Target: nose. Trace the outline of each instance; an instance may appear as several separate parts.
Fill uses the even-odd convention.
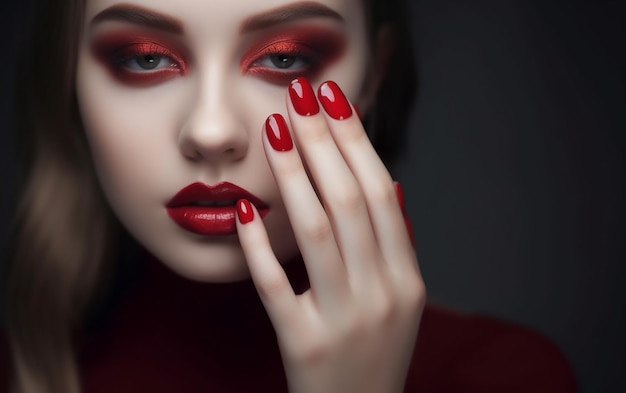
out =
[[[249,138],[242,116],[242,109],[237,104],[236,90],[229,88],[223,77],[221,81],[215,79],[195,84],[194,93],[190,99],[190,104],[187,116],[183,121],[179,134],[179,147],[182,154],[187,158],[193,161],[205,161],[214,163],[240,160],[246,155],[249,143]]]

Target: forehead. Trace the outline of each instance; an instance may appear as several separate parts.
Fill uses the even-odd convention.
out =
[[[251,20],[263,19],[263,16],[269,16],[274,19],[289,18],[324,16],[336,15],[349,27],[361,27],[364,12],[362,0],[328,0],[306,1],[272,0],[132,0],[128,1],[110,0],[86,0],[85,19],[87,25],[105,11],[112,8],[131,8],[144,9],[156,13],[162,14],[180,26],[182,31],[189,34],[197,33],[224,34],[231,32],[239,32],[248,25]]]

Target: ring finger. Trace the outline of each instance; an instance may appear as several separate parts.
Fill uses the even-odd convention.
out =
[[[324,106],[324,110],[332,116],[325,116],[320,111],[317,99],[309,82],[304,78],[298,78],[290,83],[288,111],[299,150],[310,171],[314,183],[318,189],[326,212],[329,216],[341,255],[348,271],[349,279],[352,286],[372,287],[380,277],[376,261],[380,258],[370,219],[365,197],[360,186],[337,145],[330,130],[334,122],[340,123],[351,117],[352,109],[345,98],[337,100],[337,106],[331,107]],[[351,123],[356,127],[362,127],[359,122]]]
[[[314,296],[321,306],[335,308],[340,303],[347,299],[346,271],[341,261],[340,253],[337,247],[329,220],[320,202],[306,173],[302,160],[293,144],[289,130],[284,118],[279,114],[273,114],[266,120],[263,140],[267,158],[279,188],[301,253],[304,260]]]

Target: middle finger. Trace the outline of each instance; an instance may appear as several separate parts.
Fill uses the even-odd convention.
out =
[[[297,151],[293,146],[290,134],[284,118],[277,113],[267,118],[263,140],[267,158],[281,194],[300,251],[304,261],[311,285],[312,293],[316,301],[321,308],[334,309],[347,301],[346,271],[341,261],[340,254],[327,216],[317,197],[312,185],[308,178],[301,159]]]
[[[292,124],[298,149],[307,165],[313,181],[319,192],[325,210],[329,217],[341,255],[348,271],[349,279],[352,285],[371,287],[379,278],[380,273],[376,262],[379,257],[379,253],[369,216],[366,200],[360,186],[337,146],[331,133],[325,117],[319,110],[319,104],[311,86],[305,78],[299,78],[290,83],[288,113]],[[353,114],[349,104],[344,110],[347,117]]]

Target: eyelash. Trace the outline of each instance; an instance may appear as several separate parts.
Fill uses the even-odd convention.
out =
[[[253,55],[245,57],[242,62],[242,72],[265,79],[272,83],[281,84],[286,84],[298,76],[310,76],[316,72],[322,62],[324,56],[317,50],[303,43],[295,41],[278,41],[263,47],[260,51],[255,51]],[[282,57],[290,59],[294,59],[292,64],[287,68],[281,68],[273,62],[273,58]],[[273,64],[266,64],[270,62]]]
[[[128,45],[114,52],[110,59],[115,75],[124,82],[141,85],[163,82],[173,77],[185,74],[185,61],[170,50],[160,45],[152,43],[139,43]],[[320,63],[319,55],[313,50],[299,43],[281,42],[266,47],[256,54],[257,58],[244,67],[244,73],[262,78],[274,84],[286,84],[297,76],[310,76],[314,74]],[[142,58],[146,58],[151,55],[158,62],[155,69],[143,68],[139,63]],[[283,69],[273,62],[274,58],[280,56],[293,59],[293,63]],[[162,65],[165,60],[168,65]]]
[[[172,78],[186,73],[186,62],[183,56],[178,55],[176,51],[173,51],[158,43],[149,41],[126,44],[113,50],[109,58],[110,65],[116,77],[124,82],[137,85],[147,85],[162,82]],[[151,61],[156,61],[155,68],[151,70],[142,67],[139,63],[141,59]],[[164,60],[169,64],[161,66]]]
[[[312,30],[305,35],[312,38],[302,39],[300,34],[295,35],[289,34],[276,36],[269,40],[264,40],[252,45],[242,57],[240,67],[242,74],[257,77],[274,84],[285,85],[298,76],[305,76],[312,79],[327,65],[341,53],[345,45],[344,41],[336,35]],[[188,70],[187,53],[177,45],[169,42],[159,42],[147,37],[137,36],[129,41],[129,36],[133,33],[119,32],[115,35],[106,36],[96,42],[93,47],[94,53],[109,69],[115,78],[126,84],[140,86],[159,84],[177,76],[184,76]],[[154,65],[152,69],[143,66],[146,65]],[[141,61],[147,61],[142,66]],[[281,61],[285,67],[281,67]]]
[[[339,58],[344,52],[346,45],[346,38],[341,32],[318,26],[301,26],[292,30],[287,30],[260,40],[249,47],[242,57],[240,69],[243,74],[255,76],[271,83],[286,86],[296,77],[303,76],[313,80],[327,67]],[[287,68],[278,68],[272,59],[277,56],[293,59],[293,63]],[[269,60],[272,64],[268,65]]]

